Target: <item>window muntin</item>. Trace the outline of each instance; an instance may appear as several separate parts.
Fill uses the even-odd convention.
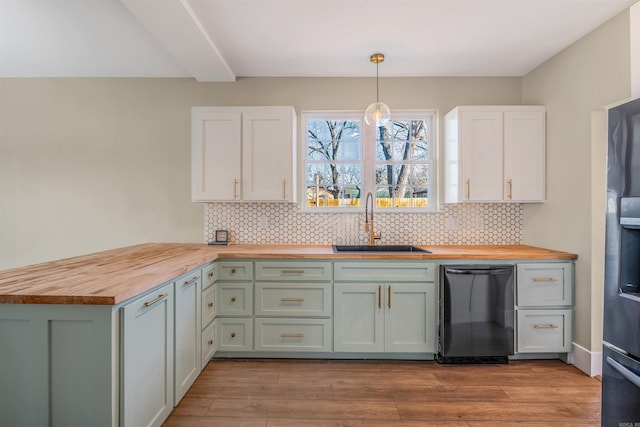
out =
[[[308,211],[325,211],[330,210],[349,211],[364,205],[362,200],[369,191],[375,194],[377,208],[405,209],[409,211],[435,210],[434,187],[434,131],[435,112],[394,112],[393,119],[385,127],[365,126],[361,112],[307,112],[302,115],[305,143],[305,182],[304,209]],[[375,143],[367,144],[366,141],[375,139]]]

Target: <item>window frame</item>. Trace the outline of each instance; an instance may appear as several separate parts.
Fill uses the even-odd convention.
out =
[[[360,124],[360,162],[362,166],[362,186],[361,201],[365,200],[366,195],[370,190],[374,195],[376,186],[375,179],[376,165],[379,164],[376,158],[376,143],[366,143],[376,138],[376,130],[374,125],[367,125],[364,121],[364,111],[347,110],[309,110],[301,112],[301,119],[299,147],[301,151],[301,166],[299,170],[300,211],[306,213],[363,213],[365,209],[363,201],[359,206],[324,207],[307,206],[307,191],[308,141],[308,120],[358,120]],[[382,213],[421,213],[438,211],[438,184],[439,184],[437,143],[438,139],[438,110],[428,109],[422,110],[392,110],[392,118],[399,121],[410,120],[426,120],[429,133],[427,139],[429,159],[416,163],[428,165],[429,175],[429,207],[375,207],[376,211]]]

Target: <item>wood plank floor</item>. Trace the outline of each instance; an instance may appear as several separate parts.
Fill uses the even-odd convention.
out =
[[[433,362],[396,361],[277,360],[217,360],[210,362],[184,398],[165,423],[165,427],[240,426],[245,427],[308,426],[312,427],[383,426],[405,427],[428,426],[484,427],[489,426],[557,427],[564,426],[600,426],[600,383],[572,366],[556,360],[540,361],[513,361],[506,365],[439,365]]]

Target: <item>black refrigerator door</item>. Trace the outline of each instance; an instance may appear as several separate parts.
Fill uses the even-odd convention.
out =
[[[605,345],[603,351],[602,417],[601,422],[601,427],[615,427],[640,425],[640,361],[631,358]]]

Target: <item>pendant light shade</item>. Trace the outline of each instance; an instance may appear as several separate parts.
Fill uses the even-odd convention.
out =
[[[375,63],[376,65],[376,102],[367,107],[364,118],[367,125],[383,126],[390,120],[391,114],[389,107],[385,104],[379,101],[379,87],[378,64],[384,61],[384,54],[380,53],[376,53],[370,56],[370,62]]]

